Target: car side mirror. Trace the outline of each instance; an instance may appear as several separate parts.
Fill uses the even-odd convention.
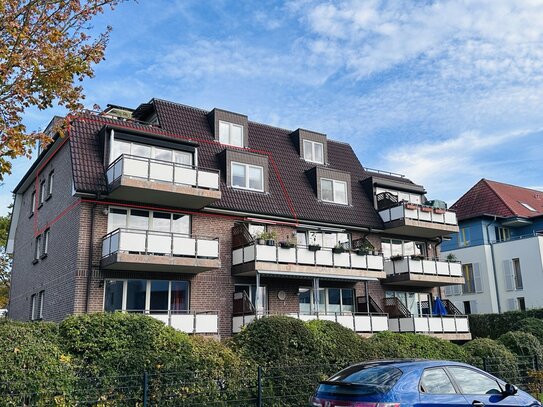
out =
[[[504,396],[511,396],[517,394],[518,390],[518,389],[515,385],[508,383],[506,383],[504,393],[503,391]]]

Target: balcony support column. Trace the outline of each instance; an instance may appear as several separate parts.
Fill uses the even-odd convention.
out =
[[[364,281],[364,285],[366,304],[366,311],[369,315],[370,311],[369,296],[368,281]]]
[[[319,314],[320,298],[319,279],[314,277],[313,282],[313,300],[315,313],[318,315]]]
[[[256,277],[255,304],[255,310],[256,318],[258,318],[258,313],[261,308],[260,305],[261,301],[260,294],[260,274],[257,269],[256,273]]]

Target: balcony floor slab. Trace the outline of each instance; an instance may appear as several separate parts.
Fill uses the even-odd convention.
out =
[[[221,267],[221,263],[219,259],[198,258],[189,257],[166,256],[143,254],[121,253],[114,253],[101,259],[101,268],[109,270],[153,271],[160,272],[168,272],[189,273],[194,274],[216,269]]]
[[[438,275],[434,275],[415,273],[402,273],[394,275],[387,275],[386,279],[381,283],[389,285],[397,285],[413,287],[432,287],[452,285],[463,285],[465,281],[464,277],[455,277]]]
[[[434,238],[441,236],[457,233],[459,229],[457,225],[453,225],[441,223],[430,222],[412,219],[408,218],[404,218],[385,223],[386,232],[399,235],[410,236],[414,236],[424,238]]]

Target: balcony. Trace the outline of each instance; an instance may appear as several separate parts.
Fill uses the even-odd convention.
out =
[[[421,287],[429,287],[464,284],[465,281],[463,276],[461,263],[433,259],[429,259],[412,256],[397,256],[399,257],[384,261],[384,269],[386,273],[386,280],[382,283],[392,285],[412,286]]]
[[[173,206],[180,206],[191,209],[200,209],[220,199],[221,195],[219,188],[219,171],[188,165],[125,154],[120,156],[107,168],[106,173],[109,193],[109,197],[115,199]]]
[[[218,268],[221,264],[219,257],[219,239],[197,237],[188,235],[155,231],[128,229],[120,228],[106,235],[102,242],[102,257],[101,264],[102,268],[110,270],[153,271],[181,272],[186,273],[198,273]]]
[[[300,275],[345,277],[350,278],[384,278],[383,265],[383,255],[358,254],[349,250],[339,253],[330,248],[322,248],[314,252],[305,246],[297,246],[289,248],[284,248],[279,245],[259,245],[252,241],[240,247],[235,248],[232,253],[232,274],[242,276],[254,276],[257,270],[264,270],[293,276]]]
[[[165,325],[170,326],[179,331],[191,334],[218,334],[218,313],[209,311],[200,312],[188,311],[154,310],[127,310],[128,313],[141,313],[163,322]]]
[[[395,206],[380,210],[379,213],[385,225],[387,232],[401,235],[414,236],[418,236],[424,238],[432,238],[453,233],[458,232],[458,224],[455,212],[431,207],[402,202]]]
[[[372,334],[378,332],[389,330],[388,321],[388,316],[384,314],[356,313],[337,313],[331,314],[315,313],[311,314],[293,313],[287,313],[283,315],[304,321],[319,320],[324,320],[336,322],[347,328],[352,330],[357,333],[364,334]],[[232,321],[233,333],[239,333],[242,328],[256,319],[271,315],[269,314],[257,314],[259,315],[254,314],[234,315]]]
[[[415,316],[395,318],[390,318],[388,322],[390,331],[397,332],[419,333],[428,334],[445,339],[454,340],[470,340],[471,338],[469,327],[468,317],[464,315],[454,315],[450,316]]]

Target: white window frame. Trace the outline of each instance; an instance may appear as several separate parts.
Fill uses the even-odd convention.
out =
[[[39,260],[40,257],[42,253],[41,252],[42,249],[41,248],[42,241],[41,240],[41,235],[37,235],[35,239],[35,244],[36,246],[34,252],[34,260]]]
[[[46,255],[48,254],[48,250],[50,234],[50,229],[46,229],[44,233],[43,249],[41,255]]]
[[[356,294],[354,288],[346,287],[319,287],[319,292],[320,290],[319,297],[323,294],[325,299],[324,304],[319,304],[319,314],[333,314],[354,313],[356,309]],[[340,294],[340,311],[334,312],[329,312],[328,310],[330,306],[329,301],[329,289],[338,289]],[[344,310],[343,297],[343,290],[348,290],[352,291],[352,296],[353,302],[351,311]],[[310,297],[310,312],[312,313],[316,312],[314,291],[312,287],[300,286],[298,293],[301,290],[308,290]],[[320,305],[324,305],[325,309],[322,310]],[[298,302],[298,310],[300,306]]]
[[[191,285],[189,280],[168,280],[168,310],[150,310],[151,290],[151,281],[163,281],[165,280],[152,279],[140,279],[136,278],[132,279],[112,278],[106,278],[106,281],[121,281],[123,284],[123,290],[121,310],[119,310],[124,312],[128,310],[126,309],[127,299],[127,294],[128,282],[131,280],[142,280],[146,282],[145,305],[145,310],[140,311],[171,311],[171,296],[172,282],[182,281],[187,283],[187,312],[190,312],[190,305]],[[104,284],[103,295],[103,299],[102,310],[105,311],[105,307],[106,293],[107,284]]]
[[[32,294],[31,297],[31,311],[30,320],[33,321],[36,319],[37,300],[37,296],[36,294]]]
[[[116,141],[119,142],[128,143],[130,146],[130,151],[129,155],[136,157],[148,158],[152,160],[155,160],[174,163],[178,165],[184,165],[175,162],[175,153],[178,152],[190,154],[192,158],[192,162],[191,166],[197,167],[197,158],[196,149],[194,152],[171,148],[157,146],[131,141],[113,137],[113,141],[111,147],[109,164],[118,159],[119,156],[115,157],[113,155],[113,147]],[[167,150],[171,151],[172,155],[172,161],[166,161],[159,159],[152,158],[155,154],[155,149],[158,149],[163,150]],[[150,152],[150,157],[145,157],[133,154],[132,153],[134,145],[148,147]]]
[[[324,144],[321,142],[305,139],[303,139],[302,145],[303,151],[302,158],[307,162],[317,163],[320,164],[324,164]],[[315,153],[315,149],[317,144],[321,146],[322,150],[322,161],[317,161],[315,158],[316,154]],[[306,143],[310,145],[311,157],[310,159],[306,159]]]
[[[170,212],[166,210],[164,211],[156,211],[145,209],[133,208],[114,206],[109,206],[109,212],[113,209],[122,210],[126,211],[126,221],[125,226],[120,227],[128,229],[129,219],[130,218],[132,209],[137,210],[144,210],[149,212],[148,222],[147,225],[147,229],[140,229],[143,230],[159,232],[180,234],[188,236],[192,234],[192,215],[183,213]],[[170,214],[170,231],[168,232],[154,229],[150,227],[153,225],[154,215],[155,212],[168,213]],[[178,215],[187,216],[189,219],[188,233],[175,232],[172,230],[173,226],[173,215]],[[112,229],[111,221],[111,217],[108,215],[108,233],[112,232],[117,229]]]
[[[264,184],[264,167],[256,165],[249,164],[232,161],[230,164],[230,184],[233,188],[247,190],[251,191],[264,192],[265,185]],[[258,189],[249,187],[250,182],[249,178],[249,172],[250,168],[255,168],[260,169],[262,177],[261,179],[262,189]],[[234,175],[233,166],[237,165],[245,167],[245,186],[234,185],[233,178],[234,180]]]
[[[34,190],[31,194],[31,214],[34,214],[36,209],[36,191]]]
[[[346,181],[335,180],[330,178],[321,177],[320,182],[321,200],[324,202],[332,203],[340,205],[349,205],[349,201],[348,184]],[[325,181],[331,181],[332,183],[332,190],[333,200],[331,201],[323,198],[322,187],[322,182]],[[336,200],[335,185],[336,183],[340,183],[345,185],[345,202],[341,202]]]
[[[218,138],[220,143],[225,145],[229,145],[237,147],[244,147],[244,126],[242,125],[237,124],[225,121],[219,120],[219,138]],[[236,127],[241,129],[241,145],[231,143],[232,138],[231,136],[233,127]],[[228,134],[226,138],[229,140],[225,141],[220,133],[220,125],[223,124],[228,125]]]
[[[51,197],[53,192],[54,178],[54,171],[52,171],[49,173],[48,180],[48,198],[50,195]]]
[[[38,314],[37,319],[41,320],[42,318],[43,320],[43,315],[44,297],[44,290],[43,290],[38,293],[38,310],[37,308]]]
[[[46,186],[46,181],[44,180],[42,181],[41,182],[39,188],[39,205],[41,206],[45,202]]]

